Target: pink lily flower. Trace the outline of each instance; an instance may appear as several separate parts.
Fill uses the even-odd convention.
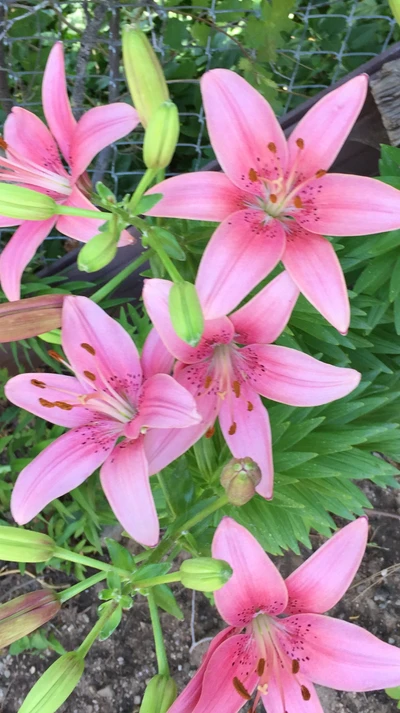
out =
[[[400,681],[400,649],[385,643],[358,626],[323,615],[339,601],[352,582],[364,554],[368,533],[368,519],[361,518],[349,524],[336,534],[285,580],[254,537],[243,527],[230,518],[224,518],[216,530],[212,548],[213,557],[225,559],[233,569],[233,575],[227,584],[215,594],[216,607],[228,626],[214,638],[199,670],[169,710],[169,713],[236,713],[255,694],[252,713],[261,699],[267,713],[323,713],[313,683],[344,691],[367,691],[397,686]]]
[[[91,185],[86,169],[98,152],[111,143],[131,132],[139,122],[137,112],[130,105],[121,102],[91,109],[84,114],[78,122],[74,119],[68,99],[62,42],[58,42],[53,46],[48,59],[43,78],[42,93],[43,110],[50,129],[33,113],[23,108],[14,107],[4,123],[4,139],[0,144],[6,155],[0,157],[0,181],[16,184],[51,195],[59,204],[97,211],[86,196],[91,191]],[[20,226],[4,249],[0,258],[0,277],[2,288],[9,300],[18,300],[20,296],[20,285],[22,273],[39,246],[55,226],[60,232],[79,241],[86,242],[98,233],[105,220],[70,216],[61,216],[42,221],[28,221],[16,220],[0,216],[0,227]],[[125,230],[120,239],[120,245],[129,244],[133,239]],[[58,146],[70,170],[69,174],[65,169],[60,158]]]
[[[63,346],[68,362],[53,351],[53,356],[73,372],[74,376],[38,373],[21,374],[10,379],[6,385],[6,396],[14,404],[52,423],[70,428],[69,432],[58,438],[35,458],[19,475],[12,494],[11,509],[14,518],[20,526],[31,520],[50,502],[77,487],[101,465],[100,478],[105,494],[117,518],[132,537],[144,545],[154,546],[159,538],[158,520],[148,477],[154,473],[152,450],[164,428],[179,429],[195,425],[200,420],[193,397],[167,373],[171,370],[171,359],[155,333],[150,333],[140,359],[135,345],[125,330],[89,298],[68,296],[64,300],[62,316]],[[174,443],[164,456],[169,463],[183,453],[179,443]],[[153,436],[152,443],[147,442],[150,432]]]
[[[299,293],[298,289],[286,271],[279,275],[246,304],[229,316],[214,318],[202,296],[207,277],[203,271],[198,280],[198,291],[204,312],[205,326],[203,337],[197,347],[191,347],[176,336],[169,316],[168,301],[172,282],[159,279],[146,280],[143,292],[144,303],[155,328],[169,351],[178,361],[175,367],[174,377],[193,394],[203,420],[201,424],[182,433],[165,433],[163,444],[160,440],[159,452],[154,454],[159,469],[163,468],[163,447],[172,440],[186,440],[186,450],[207,431],[211,436],[214,422],[218,416],[223,435],[235,458],[250,457],[260,466],[263,477],[256,491],[264,497],[271,498],[273,487],[273,467],[270,424],[267,411],[262,403],[260,395],[275,401],[295,406],[314,406],[324,404],[347,395],[359,384],[360,374],[352,369],[331,366],[299,351],[272,344],[283,331],[289,319]]]
[[[210,139],[223,172],[200,172],[173,177],[152,188],[150,192],[162,193],[164,197],[149,211],[149,215],[221,222],[209,243],[201,261],[198,276],[200,294],[210,318],[218,318],[230,312],[281,261],[302,293],[326,319],[342,333],[347,333],[350,320],[350,309],[345,280],[333,246],[323,236],[364,235],[400,228],[400,191],[373,179],[341,174],[326,174],[346,139],[365,100],[368,84],[367,75],[356,77],[320,100],[299,123],[287,141],[269,103],[240,76],[226,69],[215,69],[206,73],[200,81]]]

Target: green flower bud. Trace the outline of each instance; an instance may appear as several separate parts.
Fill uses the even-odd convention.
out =
[[[167,167],[171,161],[178,141],[179,133],[179,114],[176,105],[170,101],[166,101],[155,110],[150,119],[145,134],[143,149],[143,157],[146,167],[150,169],[163,169]]]
[[[0,649],[7,646],[30,633],[54,617],[60,609],[60,603],[56,594],[50,590],[38,590],[21,596],[10,601],[0,606]]]
[[[393,15],[398,24],[400,25],[400,0],[389,0],[389,5]]]
[[[148,683],[142,702],[139,713],[166,713],[177,697],[177,687],[175,681],[171,678],[167,676],[158,674],[153,677]]]
[[[57,204],[51,197],[39,192],[12,184],[0,183],[0,215],[11,218],[23,220],[39,221],[46,220],[57,214]]]
[[[179,571],[181,576],[181,581],[184,587],[205,592],[212,592],[221,588],[230,578],[232,574],[232,569],[227,562],[209,557],[202,557],[186,560],[182,563]]]
[[[56,548],[56,543],[48,536],[44,534],[19,528],[0,526],[0,560],[28,563],[44,562],[50,559],[53,555]]]
[[[84,659],[76,652],[70,652],[63,655],[50,666],[32,688],[25,699],[18,713],[55,713],[58,709],[66,700],[73,691],[79,682],[84,670]]]
[[[256,486],[261,482],[261,472],[259,466],[249,457],[238,459],[232,459],[222,470],[220,481],[226,492],[230,503],[237,506],[245,505],[254,495],[256,491]]]
[[[127,26],[123,28],[122,41],[123,62],[127,81],[133,104],[139,116],[142,125],[146,128],[150,119],[154,112],[161,104],[169,99],[169,94],[162,68],[146,35],[140,30],[133,26]]]
[[[101,269],[110,263],[117,253],[117,249],[118,237],[112,232],[107,230],[98,234],[89,240],[82,248],[79,253],[77,262],[79,270],[87,272],[95,272]]]
[[[200,340],[204,330],[204,320],[202,310],[195,286],[187,281],[179,283],[174,283],[170,291],[169,298],[169,312],[174,329],[177,335],[184,341],[192,346],[196,346]]]

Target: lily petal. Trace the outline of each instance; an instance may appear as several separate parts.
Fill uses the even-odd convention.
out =
[[[314,105],[297,125],[288,139],[289,159],[289,171],[298,161],[298,167],[296,172],[298,180],[303,180],[313,177],[320,170],[328,170],[336,158],[347,138],[360,112],[365,100],[368,88],[368,77],[365,73],[350,80],[337,89],[329,93]],[[295,142],[302,139],[303,149],[299,148]]]
[[[196,409],[196,404],[192,395],[182,386],[170,376],[166,374],[155,374],[144,382],[139,397],[139,417],[143,425],[160,429],[167,428],[184,428],[198,424],[202,420]]]
[[[287,237],[286,248],[282,261],[286,269],[299,289],[314,307],[342,334],[347,334],[350,322],[350,307],[346,283],[340,263],[333,247],[330,242],[321,236],[309,232],[297,226],[290,238]]]
[[[82,296],[68,296],[64,299],[62,318],[63,348],[73,369],[77,373],[84,383],[90,383],[101,386],[110,385],[114,390],[126,392],[134,401],[142,382],[142,371],[139,357],[135,344],[123,327],[90,299]]]
[[[160,193],[164,196],[151,210],[147,211],[146,215],[220,222],[232,213],[237,211],[243,207],[243,200],[244,194],[223,173],[204,171],[176,176],[163,181],[147,191],[147,195]]]
[[[238,337],[237,341],[243,344],[262,343],[273,343],[285,328],[288,322],[299,295],[299,289],[291,278],[288,272],[283,272],[275,278],[252,299],[229,317],[233,324]]]
[[[146,379],[156,374],[161,373],[171,374],[174,358],[169,351],[168,351],[155,328],[153,328],[149,333],[144,344],[141,359],[144,379]]]
[[[148,468],[143,442],[143,437],[133,441],[123,441],[115,447],[101,468],[100,477],[102,486],[110,505],[119,521],[131,537],[142,545],[152,547],[157,544],[159,537],[159,526],[157,514],[150,486]]]
[[[47,373],[25,373],[13,377],[6,383],[5,390],[6,397],[14,404],[51,423],[70,428],[86,424],[93,418],[93,414],[87,409],[79,404],[78,398],[85,390],[77,379],[71,376]],[[70,402],[78,404],[69,410],[67,406]]]
[[[75,207],[88,210],[98,211],[100,218],[85,218],[78,216],[62,215],[58,218],[56,226],[59,231],[65,235],[81,242],[87,242],[93,237],[99,233],[100,226],[104,224],[105,218],[101,218],[102,212],[86,198],[76,186],[74,186],[70,195],[63,205]],[[135,241],[127,230],[123,230],[118,245],[119,247],[130,244]]]
[[[261,469],[262,479],[256,489],[259,494],[266,498],[271,498],[273,490],[273,477],[274,473],[272,453],[272,438],[268,413],[257,393],[243,382],[240,386],[240,397],[226,397],[221,406],[219,417],[221,428],[225,439],[234,457],[238,458],[251,457]]]
[[[229,581],[219,590],[214,595],[217,608],[224,620],[232,625],[241,627],[250,622],[255,614],[259,611],[277,616],[285,610],[288,596],[285,583],[279,572],[255,538],[243,527],[229,517],[224,517],[217,528],[212,542],[212,557],[227,561],[233,569],[233,574]]]
[[[400,192],[396,189],[377,180],[363,176],[356,176],[345,174],[328,174],[319,179],[309,181],[298,193],[303,205],[303,209],[296,212],[296,220],[300,225],[308,230],[319,234],[337,236],[367,235],[396,229],[400,228]]]
[[[61,162],[56,142],[47,127],[35,114],[21,107],[13,107],[4,124],[4,138],[7,144],[18,153],[29,161],[65,177],[68,175]]]
[[[70,162],[73,178],[77,179],[86,169],[94,158],[102,149],[128,134],[139,124],[139,118],[135,109],[126,103],[121,102],[92,108],[86,112],[79,120],[74,132],[71,150],[71,157]]]
[[[111,437],[107,431],[103,432],[97,427],[87,424],[72,430],[58,438],[34,459],[19,475],[13,490],[11,501],[11,511],[14,518],[19,525],[27,523],[41,511],[47,504],[77,487],[106,460],[115,443],[116,436]]]
[[[274,219],[268,226],[263,226],[259,220],[257,211],[243,210],[231,215],[217,228],[208,244],[201,260],[196,281],[196,285],[206,319],[212,319],[229,314],[254,287],[271,272],[283,255],[285,246],[285,233],[280,223]]]
[[[257,392],[269,399],[293,406],[313,406],[325,404],[342,397],[354,390],[359,383],[361,376],[358,372],[352,369],[332,366],[294,349],[273,345],[251,345],[242,349],[241,354],[251,363],[251,384]]]
[[[178,359],[185,363],[195,363],[212,354],[212,344],[227,343],[233,338],[233,327],[229,319],[225,317],[213,320],[206,320],[202,339],[197,347],[191,347],[177,336],[171,322],[168,303],[170,291],[173,283],[168,280],[155,279],[145,280],[143,292],[143,299],[149,315],[156,329],[168,350]]]
[[[55,223],[55,219],[51,218],[45,221],[24,221],[18,228],[3,250],[0,256],[0,279],[2,288],[7,298],[11,301],[20,300],[20,288],[23,271],[35,254],[38,248],[50,232]]]
[[[286,713],[292,711],[295,713],[324,713],[313,684],[301,674],[292,675],[285,669],[279,666],[271,680],[268,686],[268,691],[267,695],[263,695],[262,699],[265,709],[269,713]],[[301,689],[304,685],[311,697],[307,700],[303,700]]]
[[[289,594],[289,600],[286,612],[292,614],[304,612],[323,613],[332,608],[342,597],[349,587],[359,567],[365,551],[368,537],[368,521],[366,517],[362,517],[344,527],[332,537],[286,579],[286,584]]]
[[[299,652],[301,673],[317,684],[340,690],[356,692],[375,690],[397,686],[400,680],[400,649],[384,642],[359,626],[337,619],[317,614],[300,614],[285,620],[285,628],[293,633],[292,645],[296,639]]]
[[[0,216],[0,228],[14,227],[17,226],[22,225],[20,224],[25,221],[19,220],[11,218],[4,216]]]
[[[53,135],[56,139],[63,155],[68,163],[70,160],[73,136],[76,124],[76,120],[73,116],[68,96],[66,82],[63,46],[61,42],[57,42],[53,47],[49,55],[43,78],[42,91],[42,100],[45,117]]]
[[[215,69],[205,73],[201,80],[201,89],[210,139],[218,160],[223,170],[239,188],[249,189],[249,171],[253,169],[264,176],[276,178],[275,170],[278,165],[281,175],[285,173],[287,161],[287,146],[284,134],[269,104],[248,82],[232,71],[224,69]],[[269,149],[268,145],[274,145],[274,150]]]

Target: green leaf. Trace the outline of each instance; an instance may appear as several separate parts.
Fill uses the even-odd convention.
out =
[[[162,609],[176,618],[180,620],[184,620],[184,615],[181,609],[177,603],[175,597],[170,589],[167,585],[163,584],[161,585],[157,585],[152,588],[155,598],[157,605]]]
[[[110,538],[105,538],[105,542],[113,565],[118,568],[132,572],[134,572],[136,568],[136,565],[132,555],[127,549],[114,540]]]
[[[99,641],[103,641],[110,637],[119,625],[121,621],[123,612],[121,604],[114,611],[109,618],[105,624],[99,636]],[[105,606],[109,606],[108,602],[106,602]],[[100,605],[99,610],[103,605]]]

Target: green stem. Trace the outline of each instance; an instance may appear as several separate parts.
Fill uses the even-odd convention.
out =
[[[92,295],[91,298],[95,303],[99,303],[104,299],[112,292],[132,273],[148,260],[151,255],[151,251],[146,251],[128,265],[103,286]]]
[[[57,205],[57,215],[68,215],[80,217],[96,218],[98,220],[104,218],[104,222],[115,214],[108,212],[98,211],[87,209],[82,209],[73,206]]]
[[[60,547],[57,547],[52,555],[63,560],[69,561],[106,572],[115,572],[123,578],[129,578],[132,576],[132,572],[115,567],[111,564],[100,561]]]
[[[148,245],[153,248],[153,249],[158,255],[165,268],[173,282],[178,283],[184,282],[184,280],[176,267],[166,252],[163,247],[158,244],[156,239],[153,238],[152,235],[147,234],[145,237]]]
[[[148,597],[148,601],[156,651],[157,665],[159,674],[166,676],[170,674],[168,661],[165,648],[163,634],[161,627],[157,605],[155,599],[154,593],[150,590]]]
[[[64,604],[65,602],[98,583],[104,580],[107,576],[107,572],[99,572],[91,577],[80,582],[70,587],[59,594],[59,600],[61,604]]]
[[[167,584],[181,581],[181,578],[179,572],[174,572],[169,574],[142,580],[133,580],[132,584],[133,584],[136,589],[141,589],[155,586],[161,584]]]
[[[145,192],[157,174],[157,169],[147,169],[141,179],[132,196],[128,205],[128,211],[134,212],[142,197]]]
[[[117,603],[113,601],[109,603],[109,604],[104,610],[98,621],[92,629],[79,647],[77,653],[83,658],[85,658],[91,647],[101,632],[104,626],[117,607]]]

